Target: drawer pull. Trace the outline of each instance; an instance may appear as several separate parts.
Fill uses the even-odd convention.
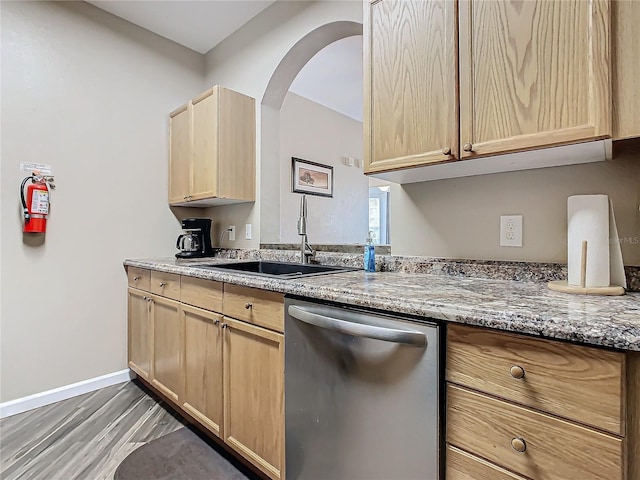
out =
[[[525,371],[523,367],[517,365],[513,365],[510,369],[510,374],[513,378],[518,379],[523,379],[525,375]]]
[[[252,303],[247,302],[245,305],[245,309],[249,310],[250,309],[252,308]]]
[[[132,278],[134,279],[132,280],[137,282],[140,278],[139,276],[135,276]]]
[[[520,453],[522,453],[526,451],[526,443],[524,439],[519,437],[514,437],[511,441],[511,447],[516,451]]]
[[[159,285],[161,288],[167,285],[166,284],[165,282],[161,282]]]

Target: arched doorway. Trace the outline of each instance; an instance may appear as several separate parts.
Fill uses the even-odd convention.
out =
[[[363,28],[361,23],[349,21],[336,21],[321,26],[310,32],[298,41],[281,60],[270,79],[261,102],[260,139],[261,164],[260,169],[260,243],[278,243],[280,239],[280,195],[279,156],[280,150],[279,145],[280,131],[279,112],[285,97],[294,79],[309,60],[327,45],[344,38],[362,34]]]

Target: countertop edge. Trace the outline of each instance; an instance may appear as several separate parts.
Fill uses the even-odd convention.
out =
[[[611,327],[596,326],[586,321],[572,323],[570,327],[559,320],[538,315],[524,315],[508,310],[494,310],[477,307],[472,308],[446,303],[431,302],[423,297],[419,302],[403,297],[401,305],[396,297],[363,292],[351,292],[344,288],[310,285],[306,281],[315,277],[282,280],[246,274],[203,269],[189,264],[179,265],[162,264],[158,260],[126,259],[123,265],[217,281],[331,302],[395,313],[416,317],[424,317],[447,322],[489,328],[496,330],[534,336],[547,339],[567,341],[584,345],[610,348],[621,351],[640,351],[640,336],[632,332],[617,332],[616,336],[611,335]],[[330,276],[339,279],[350,273],[335,273]],[[394,275],[389,272],[377,272],[366,275]],[[391,310],[388,304],[394,304]]]

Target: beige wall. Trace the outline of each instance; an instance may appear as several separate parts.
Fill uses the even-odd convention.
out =
[[[342,160],[345,156],[363,159],[362,123],[290,92],[285,97],[280,114],[280,212],[279,216],[280,238],[281,243],[297,243],[300,239],[297,233],[300,194],[291,192],[291,156],[334,167],[334,196],[330,198],[308,195],[308,234],[310,243],[335,244],[364,243],[368,229],[368,180],[361,168],[346,166]]]
[[[581,194],[608,194],[612,200],[620,238],[626,239],[621,243],[625,265],[640,265],[640,156],[638,152],[628,151],[616,154],[613,161],[444,180],[392,187],[390,200],[392,253],[400,255],[421,255],[437,257],[553,262],[566,262],[567,196]],[[523,214],[523,248],[499,247],[499,217],[506,214]]]
[[[204,89],[204,57],[82,2],[62,3],[2,2],[2,50],[1,241],[2,288],[1,319],[1,401],[6,401],[126,368],[126,276],[121,262],[127,257],[172,256],[179,223],[167,206],[168,113]],[[23,174],[18,171],[21,160],[53,164],[57,187],[52,197],[52,209],[45,243],[37,246],[22,237],[18,189]]]
[[[258,181],[256,195],[259,200],[254,204],[242,204],[209,208],[207,213],[213,220],[217,231],[229,224],[242,225],[242,235],[236,235],[236,242],[223,242],[227,246],[239,248],[257,247],[261,240],[269,243],[278,241],[278,231],[268,228],[262,233],[261,218],[266,217],[265,223],[272,227],[280,219],[271,214],[279,209],[280,192],[282,188],[288,189],[288,185],[272,188],[278,181],[278,139],[277,130],[271,130],[263,142],[262,133],[262,123],[278,121],[278,110],[261,105],[268,84],[283,58],[301,39],[321,26],[338,21],[362,22],[362,3],[358,0],[342,0],[338,1],[289,1],[277,2],[265,10],[209,52],[206,56],[206,83],[219,84],[256,98],[257,136],[257,175]],[[253,240],[244,241],[244,222],[253,223]],[[265,152],[275,154],[269,157],[268,165],[262,165]],[[265,184],[272,190],[261,191]],[[261,209],[266,210],[262,216]]]

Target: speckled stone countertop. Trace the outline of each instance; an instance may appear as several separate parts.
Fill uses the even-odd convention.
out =
[[[640,351],[640,293],[631,293],[618,297],[597,297],[565,294],[551,291],[542,283],[403,272],[374,272],[355,271],[319,276],[285,280],[240,273],[197,268],[193,264],[229,263],[229,259],[210,258],[193,260],[177,260],[172,258],[125,260],[125,265],[203,278],[334,302],[484,327],[624,350]]]

